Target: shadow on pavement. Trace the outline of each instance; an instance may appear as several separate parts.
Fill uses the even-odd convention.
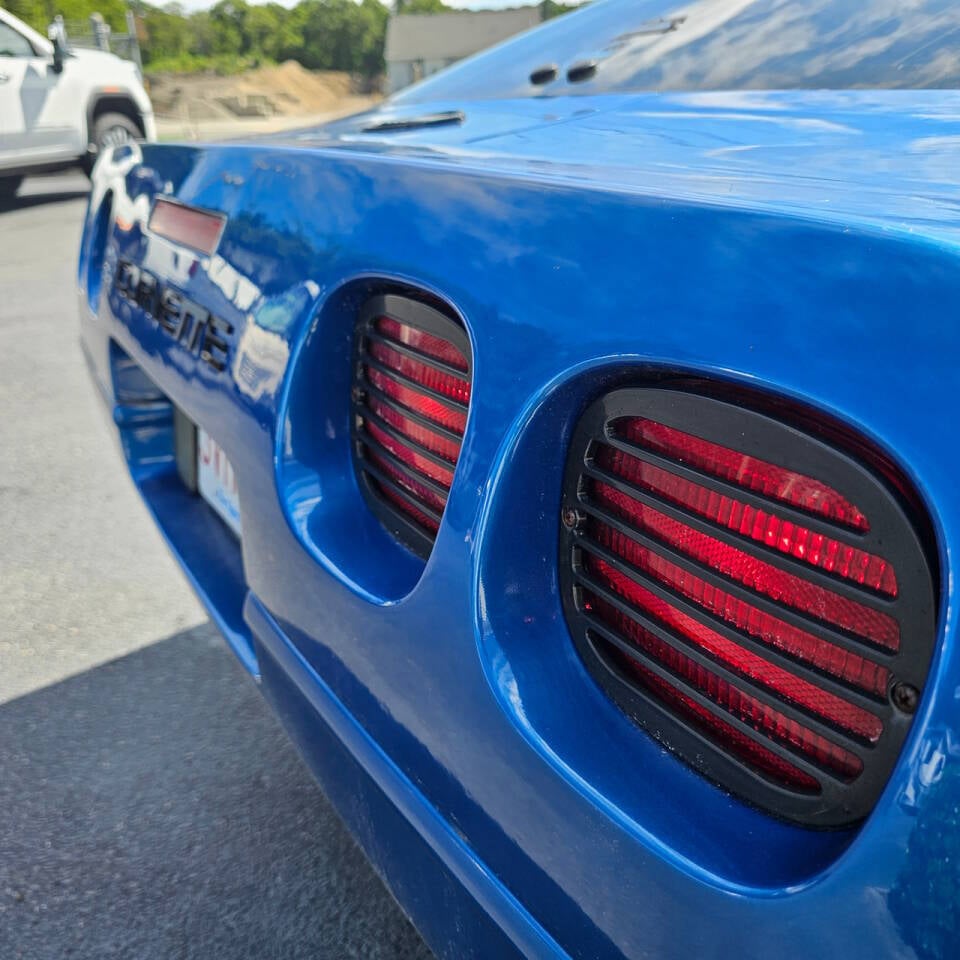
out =
[[[383,887],[302,764],[256,690],[209,625],[178,634],[138,652],[0,706],[0,955],[4,958],[88,957],[187,958],[430,958],[430,954]]]
[[[64,202],[79,199],[85,199],[89,194],[89,190],[61,190],[46,192],[33,192],[23,196],[17,196],[13,198],[0,198],[0,214],[58,202]]]

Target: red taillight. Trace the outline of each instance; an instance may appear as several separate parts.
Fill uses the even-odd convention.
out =
[[[156,200],[149,221],[149,228],[151,232],[181,246],[185,246],[207,255],[212,255],[216,250],[226,222],[226,215],[206,211],[161,197]]]
[[[744,408],[677,391],[622,390],[596,403],[576,430],[567,471],[562,542],[567,612],[581,653],[597,679],[628,712],[711,777],[779,814],[818,825],[847,823],[863,815],[883,784],[868,768],[889,770],[906,728],[894,692],[906,682],[917,691],[932,652],[933,587],[922,543],[897,500],[872,473],[817,441]]]
[[[439,337],[388,317],[380,316],[375,323],[376,330],[392,340],[410,347],[425,355],[444,362],[465,373],[468,369],[467,360],[456,346]]]
[[[471,389],[469,349],[462,327],[430,307],[397,296],[379,297],[364,311],[358,341],[355,386],[355,432],[360,454],[358,465],[379,516],[403,541],[425,556],[436,533],[452,482],[465,428]]]
[[[590,595],[588,590],[584,603],[588,610],[594,611],[605,621],[617,627],[656,662],[691,683],[693,688],[715,702],[732,715],[773,739],[792,747],[834,770],[846,779],[852,779],[862,771],[862,764],[859,758],[806,728],[684,654],[671,644],[667,643],[609,604]]]
[[[693,647],[705,651],[720,663],[739,672],[780,695],[863,739],[876,743],[882,730],[882,723],[877,716],[834,695],[770,662],[683,612],[645,587],[617,571],[601,559],[585,554],[585,568],[597,576],[598,581],[631,603],[642,614],[669,628]]]
[[[641,530],[661,540],[671,547],[774,600],[816,617],[866,640],[895,651],[900,642],[898,625],[892,617],[790,573],[673,518],[602,481],[592,481],[591,489],[596,499]]]
[[[377,397],[368,397],[368,406],[375,416],[395,429],[432,452],[455,464],[459,454],[460,442],[437,432],[432,428],[412,419],[394,407],[389,406]]]
[[[393,455],[396,459],[416,472],[448,489],[452,482],[453,472],[450,468],[440,465],[416,449],[413,445],[414,441],[407,435],[392,435],[383,430],[372,417],[364,422],[364,431],[380,448]]]
[[[710,736],[715,737],[727,745],[733,754],[774,781],[789,787],[814,794],[819,793],[819,784],[817,780],[721,718],[670,682],[619,651],[614,651],[612,658],[624,671],[634,676],[662,702],[677,709]]]
[[[437,517],[445,507],[445,499],[426,487],[414,477],[396,468],[392,462],[371,450],[368,454],[370,461],[385,473],[386,477],[393,481],[402,491],[383,483],[375,477],[377,487],[391,502],[432,532],[436,532],[439,525]],[[420,502],[421,508],[411,501],[411,497]],[[429,515],[426,510],[432,511]]]
[[[464,379],[433,367],[430,363],[399,352],[391,346],[383,342],[372,341],[368,348],[371,357],[393,372],[445,397],[467,405],[470,398],[470,384]]]
[[[588,524],[591,535],[597,542],[625,559],[640,571],[651,576],[658,582],[706,609],[745,633],[777,648],[797,659],[877,696],[885,696],[889,681],[888,669],[864,657],[835,645],[759,609],[684,569],[600,521],[591,519]]]
[[[466,411],[446,406],[441,402],[409,386],[382,370],[366,365],[363,371],[368,382],[386,397],[413,411],[417,412],[438,424],[462,435],[466,424]]]
[[[604,445],[598,451],[597,460],[605,468],[644,489],[652,492],[670,502],[687,508],[707,519],[765,545],[829,572],[892,597],[898,592],[893,567],[883,558],[803,526],[671,473],[621,450]]]
[[[641,447],[651,450],[747,489],[860,531],[869,530],[869,522],[861,511],[838,492],[827,485],[802,474],[642,417],[621,418],[612,425],[612,430]]]

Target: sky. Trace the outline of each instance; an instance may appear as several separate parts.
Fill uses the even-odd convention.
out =
[[[537,0],[444,0],[447,6],[459,8],[480,9],[492,9],[532,5]],[[184,9],[190,12],[206,9],[214,5],[217,0],[179,0]],[[283,6],[289,8],[295,6],[299,0],[275,0]],[[248,1],[256,4],[257,0],[248,0]],[[158,5],[162,5],[162,0],[158,0]],[[393,6],[388,1],[387,6]]]

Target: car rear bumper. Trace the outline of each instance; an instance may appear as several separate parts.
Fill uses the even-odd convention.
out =
[[[928,331],[941,345],[876,336],[870,363],[839,364],[807,319],[822,311],[860,342],[860,311],[838,307],[835,289],[855,275],[858,291],[892,287],[871,302],[877,314],[915,274],[933,277],[928,314],[960,303],[951,257],[929,245],[796,220],[623,195],[431,167],[415,159],[302,155],[279,149],[145,147],[143,164],[99,173],[84,245],[95,237],[100,198],[115,190],[113,253],[136,259],[236,325],[238,346],[229,369],[216,374],[112,290],[111,263],[98,273],[81,257],[80,306],[85,350],[111,409],[131,475],[195,588],[403,905],[438,953],[448,956],[712,956],[731,948],[741,957],[900,956],[916,936],[891,907],[898,889],[920,890],[939,859],[910,851],[917,829],[948,827],[940,810],[958,797],[957,778],[927,771],[937,755],[953,770],[956,662],[942,642],[932,670],[931,687],[897,770],[872,815],[859,829],[838,833],[799,830],[739,804],[666,754],[599,695],[574,655],[550,576],[555,569],[558,487],[571,425],[612,364],[677,364],[705,376],[731,376],[828,409],[900,454],[931,504],[944,544],[960,526],[954,511],[952,451],[938,447],[932,429],[917,430],[902,400],[917,387],[906,370],[923,366],[925,390],[945,383],[955,335],[942,323]],[[325,545],[356,555],[357,517],[331,509],[289,461],[299,452],[287,431],[291,375],[308,365],[317,439],[337,433],[318,411],[349,395],[349,363],[333,351],[308,354],[338,322],[338,293],[372,266],[393,278],[455,276],[457,303],[475,325],[476,387],[455,485],[434,550],[414,591],[391,597],[367,588]],[[173,404],[224,446],[240,480],[243,545],[178,481],[173,461]],[[145,230],[153,193],[176,181],[183,202],[231,212],[237,224],[230,251],[196,264]],[[635,271],[647,269],[652,288],[667,290],[670,319],[640,320],[629,295]],[[608,250],[631,250],[650,235],[669,253],[610,268]],[[757,276],[783,315],[802,302],[795,324],[770,325],[767,307],[755,308]],[[685,245],[706,236],[698,283],[685,282]],[[736,282],[731,265],[750,274],[749,293],[731,306],[719,295]],[[367,553],[361,572],[391,578],[375,554]],[[620,237],[604,251],[582,239],[612,232]],[[505,241],[503,210],[537,212],[515,220]],[[946,590],[942,618],[953,623],[955,600]],[[398,250],[397,229],[422,222]],[[603,301],[604,324],[582,322]],[[804,293],[780,289],[797,274]],[[784,268],[802,253],[805,273]],[[253,287],[267,306],[255,317]],[[305,211],[303,196],[326,198]]]
[[[89,370],[116,434],[134,483],[175,559],[241,664],[259,686],[324,789],[379,872],[429,942],[445,956],[487,958],[517,956],[551,958],[567,956],[364,729],[301,653],[246,583],[239,541],[209,507],[183,484],[169,455],[173,441],[173,408],[168,402],[119,403],[96,348],[111,346],[88,327],[82,343]],[[97,322],[80,303],[91,326]]]

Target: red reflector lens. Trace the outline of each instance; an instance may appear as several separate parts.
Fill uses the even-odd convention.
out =
[[[616,420],[612,426],[616,434],[640,446],[745,488],[826,518],[856,530],[866,531],[870,528],[867,519],[857,507],[832,488],[814,479],[648,419],[635,417]]]
[[[591,521],[589,531],[591,538],[622,557],[639,570],[729,623],[736,628],[791,656],[874,695],[885,696],[890,674],[886,668],[795,627],[735,597],[687,571],[600,521]]]
[[[372,341],[368,344],[369,354],[385,366],[407,378],[437,393],[463,404],[468,404],[470,399],[470,385],[468,381],[436,369],[423,362],[400,353],[382,342]]]
[[[409,517],[420,526],[435,534],[439,527],[436,521],[390,487],[381,483],[375,478],[371,478],[377,490],[398,509]]]
[[[367,455],[371,461],[397,484],[410,492],[420,502],[438,512],[442,512],[445,506],[445,498],[440,496],[430,488],[419,482],[416,478],[401,470],[387,459],[371,448],[367,448]]]
[[[622,451],[602,444],[597,452],[596,461],[606,469],[635,485],[652,492],[675,504],[688,508],[700,516],[758,542],[843,578],[893,597],[898,593],[894,568],[882,558],[823,535],[673,474]]]
[[[392,294],[373,298],[361,313],[356,337],[353,430],[362,452],[358,465],[368,503],[391,533],[424,559],[430,552],[452,483],[465,429],[471,391],[469,345],[463,329],[454,319],[421,302]],[[395,486],[384,483],[387,477]]]
[[[462,434],[466,425],[466,412],[455,410],[427,395],[420,393],[372,367],[365,365],[364,372],[370,383],[390,398],[413,411],[419,413],[442,426]]]
[[[903,685],[920,690],[936,636],[936,572],[930,561],[934,533],[913,489],[885,455],[840,425],[780,402],[724,387],[724,400],[708,387],[675,379],[665,385],[615,389],[587,407],[574,431],[565,470],[559,535],[564,612],[581,660],[601,689],[634,721],[705,776],[745,800],[788,820],[819,828],[850,827],[869,815],[903,745],[907,715],[915,709],[896,695]],[[816,427],[811,434],[773,418],[770,411]]]
[[[884,613],[870,608],[806,581],[669,517],[602,482],[593,481],[590,489],[598,501],[642,531],[648,533],[686,555],[768,597],[891,650],[897,650],[900,644],[899,627],[896,620]]]
[[[639,649],[686,681],[714,702],[759,732],[798,751],[819,764],[827,766],[849,780],[855,777],[863,770],[859,758],[785,716],[778,711],[736,687],[663,641],[601,598],[589,595],[585,600],[588,609],[633,641]]]
[[[708,710],[688,695],[653,672],[634,661],[618,650],[610,650],[610,656],[624,670],[640,681],[641,685],[649,689],[661,702],[678,710],[706,735],[719,743],[749,766],[773,780],[792,789],[819,794],[819,785],[816,779],[779,756]]]
[[[365,424],[365,431],[384,448],[405,464],[411,467],[428,478],[447,487],[451,485],[453,477],[453,470],[438,465],[431,460],[407,446],[383,430],[373,420],[368,420]]]
[[[205,211],[161,198],[157,198],[149,222],[149,229],[155,234],[173,242],[193,249],[207,255],[212,255],[217,248],[226,220],[224,215]]]
[[[455,346],[439,337],[397,321],[389,317],[382,316],[378,318],[375,325],[377,330],[385,336],[435,359],[439,360],[464,372],[468,370],[467,360]]]
[[[382,420],[417,443],[455,464],[460,448],[459,443],[430,429],[407,417],[374,397],[369,397],[368,402],[369,408]]]
[[[826,691],[753,653],[672,606],[600,559],[586,554],[587,569],[593,572],[617,594],[649,617],[669,628],[725,665],[828,721],[870,742],[876,742],[882,730],[882,723],[878,717]]]

